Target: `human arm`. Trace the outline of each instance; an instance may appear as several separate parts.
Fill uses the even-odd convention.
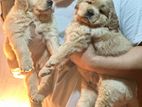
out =
[[[66,7],[70,5],[74,0],[54,0],[57,7]]]
[[[134,79],[137,78],[137,79],[141,77],[142,73],[142,46],[138,46],[133,48],[125,54],[122,55],[117,57],[107,57],[99,56],[95,55],[93,47],[90,45],[88,49],[82,54],[75,54],[71,56],[71,60],[80,67],[89,71],[96,72],[100,74],[110,75],[112,76],[128,78]]]

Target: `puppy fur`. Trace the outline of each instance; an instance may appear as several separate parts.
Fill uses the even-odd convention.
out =
[[[8,60],[12,62],[16,62],[17,59],[18,68],[19,67],[21,71],[21,73],[26,73],[26,84],[28,89],[28,93],[31,100],[31,105],[33,105],[33,107],[41,107],[41,102],[44,98],[44,95],[40,94],[37,95],[38,89],[38,87],[39,77],[37,76],[39,71],[36,68],[35,63],[32,58],[31,53],[29,49],[30,45],[30,43],[34,37],[34,35],[38,35],[41,40],[45,43],[49,53],[48,56],[54,53],[55,53],[59,46],[58,39],[58,35],[59,35],[55,25],[55,22],[53,14],[54,9],[53,8],[53,2],[50,0],[15,0],[15,1],[14,5],[9,13],[6,18],[4,22],[3,29],[4,27],[4,32],[7,38],[6,39],[4,50],[5,50],[5,54]],[[41,56],[38,60],[37,62],[41,62],[39,61],[43,60],[48,58],[43,58],[46,56]],[[35,34],[31,33],[35,31]],[[44,78],[40,80],[42,81],[44,79]],[[37,101],[36,103],[33,101]],[[40,87],[42,84],[42,82],[41,83]]]
[[[119,30],[119,26],[116,14],[114,8],[112,0],[79,0],[77,4],[73,21],[71,23],[67,29],[66,28],[65,42],[64,44],[60,46],[57,53],[52,55],[46,64],[46,66],[40,71],[39,75],[42,76],[51,73],[51,67],[54,68],[62,62],[67,57],[76,52],[78,52],[82,51],[87,48],[89,44],[92,44],[94,48],[95,52],[95,54],[103,56],[118,56],[125,53],[132,48],[132,44],[125,38]],[[81,95],[77,105],[77,107],[115,107],[129,105],[129,107],[138,107],[136,97],[136,86],[135,82],[109,76],[94,74],[96,73],[93,73],[89,75],[94,75],[99,77],[96,90],[91,89],[85,82],[83,78],[82,83]],[[88,75],[86,71],[81,70],[81,74],[86,75]],[[133,101],[137,103],[132,103]]]

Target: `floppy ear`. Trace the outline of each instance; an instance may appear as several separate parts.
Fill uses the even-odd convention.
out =
[[[108,25],[106,26],[108,26],[110,30],[118,30],[119,26],[119,24],[116,13],[114,7],[112,0],[102,0],[102,3],[101,0],[100,1],[100,3],[99,7],[98,7],[101,14],[105,15],[108,19]]]
[[[114,9],[113,3],[112,0],[98,0],[97,3],[98,3],[98,7],[100,12],[101,13],[108,17],[109,17],[110,11],[111,13]]]
[[[29,3],[28,0],[22,0],[25,1],[25,13],[27,11],[29,7]]]
[[[29,6],[28,0],[15,0],[16,6],[20,9],[27,11],[27,10]]]

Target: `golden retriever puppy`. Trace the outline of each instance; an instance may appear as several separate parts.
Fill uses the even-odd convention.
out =
[[[35,63],[32,58],[31,52],[29,48],[35,37],[35,35],[45,44],[46,44],[46,49],[49,51],[46,53],[48,56],[54,53],[55,53],[59,46],[58,39],[58,35],[59,35],[55,25],[55,22],[53,14],[54,9],[53,2],[52,0],[15,0],[15,1],[14,5],[9,13],[6,18],[3,26],[5,35],[7,36],[7,39],[5,43],[5,53],[8,60],[12,62],[16,62],[18,67],[19,67],[22,74],[26,73],[26,82],[28,89],[28,93],[30,97],[34,100],[35,96],[35,93],[37,93],[38,87],[39,77],[37,76],[39,71],[36,66]],[[39,63],[46,59],[44,55],[37,59]],[[40,95],[39,99],[37,100],[41,101],[44,97],[44,95]],[[33,107],[40,107],[41,105],[42,104],[38,104]],[[38,50],[39,49],[35,50],[38,51]],[[31,103],[33,103],[32,100]]]
[[[92,44],[94,48],[95,52],[96,55],[107,56],[118,56],[125,53],[130,49],[132,48],[132,44],[125,38],[119,30],[119,26],[116,14],[114,8],[112,0],[80,0],[76,8],[74,18],[70,25],[69,26],[66,30],[65,39],[65,43],[59,47],[58,52],[52,55],[46,64],[41,70],[39,74],[39,76],[49,75],[53,72],[57,65],[60,65],[61,62],[64,62],[64,59],[74,53],[82,51],[87,48],[89,44]],[[134,103],[134,101],[137,102],[136,97],[136,86],[135,82],[109,76],[104,75],[100,75],[93,73],[92,73],[88,76],[92,77],[94,75],[99,77],[99,81],[98,81],[96,90],[91,89],[88,85],[85,81],[88,81],[87,78],[84,82],[84,78],[82,81],[81,95],[77,105],[77,107],[119,107],[124,106],[128,104],[129,106],[130,107],[138,107],[137,103]],[[84,77],[88,75],[85,71],[81,70],[80,74]],[[99,95],[96,97],[97,93]],[[47,80],[47,82],[49,81],[51,80]],[[98,93],[95,92],[97,91]]]

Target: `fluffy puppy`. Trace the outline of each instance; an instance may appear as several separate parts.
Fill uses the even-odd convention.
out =
[[[96,55],[107,56],[118,56],[125,53],[130,49],[132,48],[132,44],[125,38],[119,30],[119,26],[116,14],[114,8],[112,0],[80,0],[76,8],[74,18],[73,20],[69,26],[66,31],[66,35],[65,42],[64,44],[60,46],[57,53],[52,55],[46,64],[46,66],[40,71],[39,75],[42,76],[52,73],[53,69],[54,68],[62,62],[64,62],[64,59],[73,53],[82,51],[87,48],[89,44],[92,44],[94,48],[95,52]],[[93,73],[92,73],[88,76],[92,77],[94,75],[99,77],[96,90],[91,89],[85,82],[89,80],[84,80],[83,78],[82,82],[81,95],[77,105],[77,107],[118,107],[123,106],[127,104],[131,107],[138,107],[137,103],[132,102],[137,100],[136,99],[136,86],[135,82],[109,76],[104,75],[100,75]],[[85,78],[88,74],[89,73],[82,70],[80,70],[81,75]],[[95,78],[91,78],[93,79],[89,81],[91,81]],[[99,93],[95,93],[96,91]],[[96,96],[98,94],[97,98]]]
[[[5,54],[8,60],[8,61],[14,69],[11,68],[13,72],[15,69],[16,71],[15,67],[19,67],[16,69],[20,69],[20,73],[26,74],[26,84],[28,88],[28,93],[30,97],[34,99],[38,89],[38,85],[39,79],[37,75],[38,75],[39,70],[35,62],[35,61],[33,61],[30,49],[29,49],[32,42],[33,42],[33,37],[34,39],[36,34],[37,38],[39,39],[45,44],[49,54],[48,55],[55,53],[59,46],[58,39],[58,35],[59,35],[56,28],[53,13],[53,1],[51,0],[15,0],[15,1],[14,5],[9,13],[6,18],[3,25],[5,35],[7,36],[4,49],[5,50]],[[41,56],[38,58],[34,58],[38,60],[36,62],[41,62],[45,59],[48,59]],[[39,102],[44,98],[44,95],[40,95],[40,96],[38,100]],[[39,105],[38,104],[33,107],[39,107],[41,106],[41,101]],[[31,103],[35,103],[33,102],[31,101]],[[35,50],[38,51],[38,50],[39,49]],[[39,51],[41,50],[40,48]]]

